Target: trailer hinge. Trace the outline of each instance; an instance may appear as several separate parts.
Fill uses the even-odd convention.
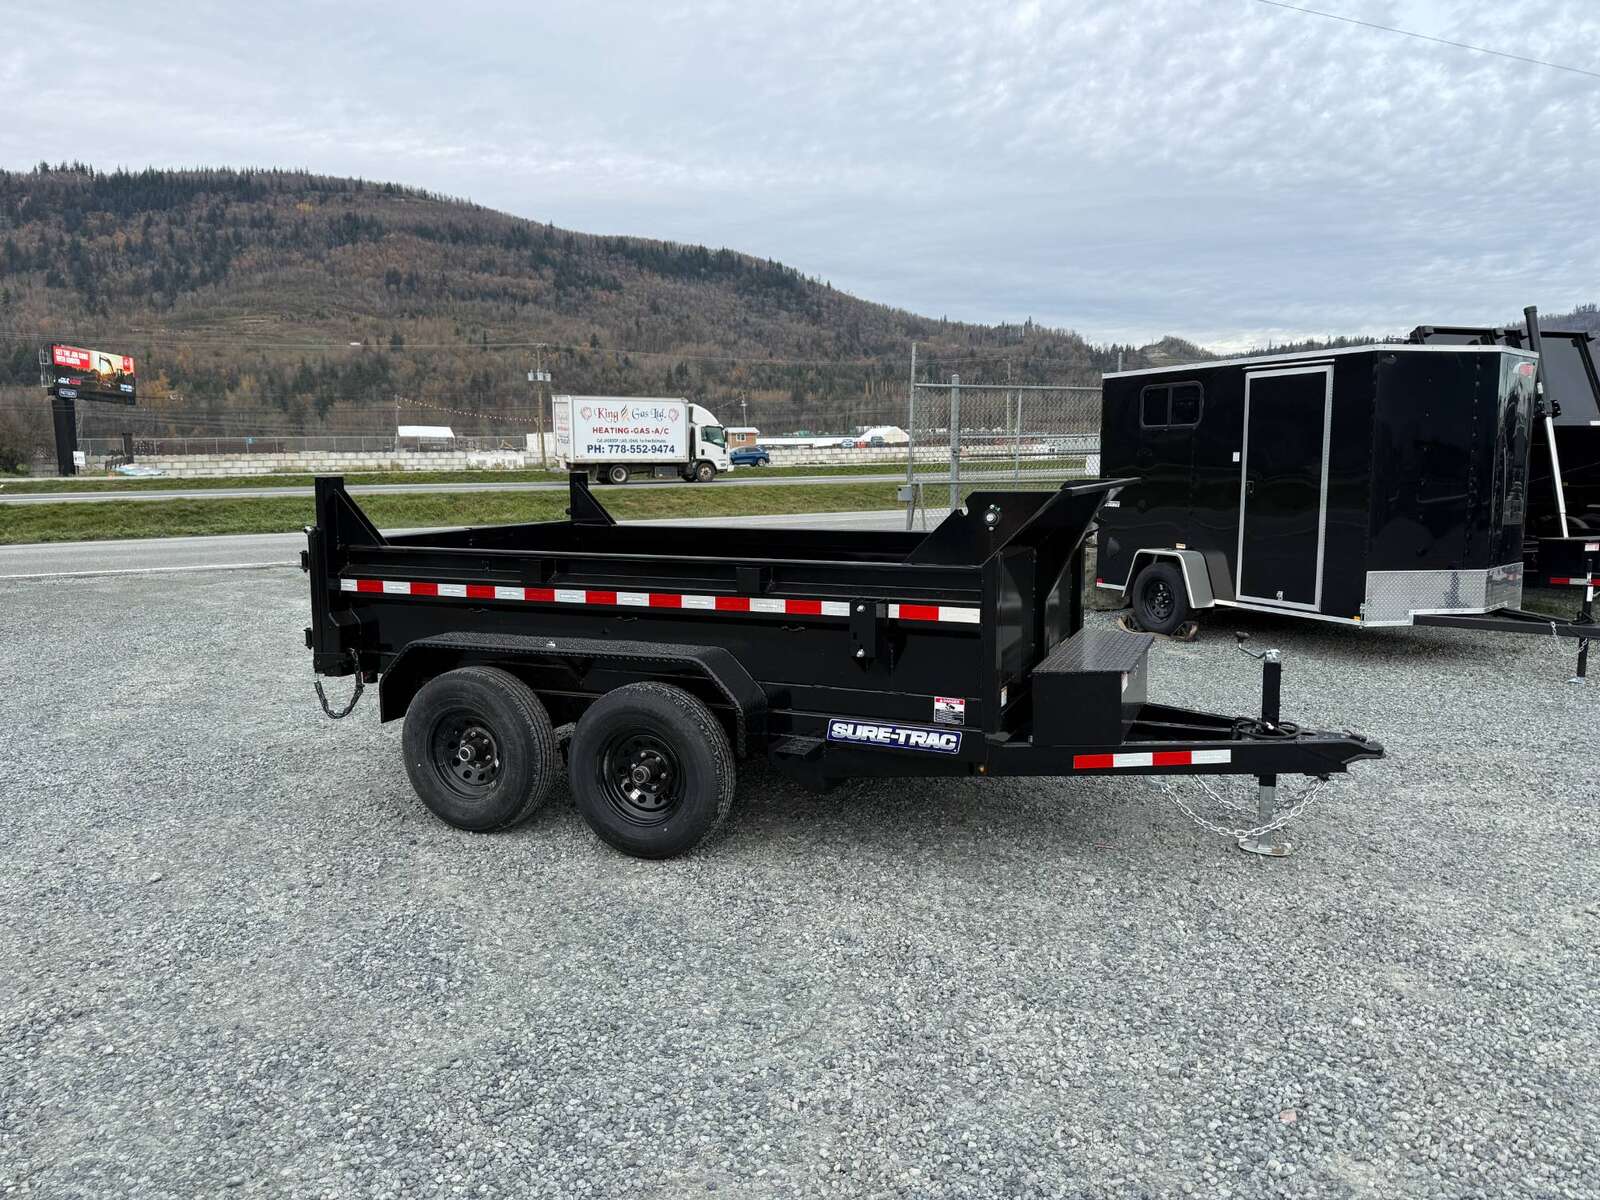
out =
[[[883,624],[888,618],[888,602],[859,599],[850,602],[849,625],[854,658],[864,666],[876,660],[882,653]]]

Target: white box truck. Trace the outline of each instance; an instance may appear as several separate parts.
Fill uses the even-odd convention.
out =
[[[621,484],[636,476],[710,482],[718,473],[734,470],[727,453],[725,429],[709,410],[684,398],[557,395],[553,399],[553,421],[557,459],[564,471],[585,470],[594,481]]]

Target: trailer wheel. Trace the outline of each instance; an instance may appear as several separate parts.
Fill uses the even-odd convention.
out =
[[[625,484],[629,478],[629,472],[627,466],[620,464],[615,464],[605,469],[605,479],[612,484]]]
[[[723,727],[699,699],[677,687],[647,681],[616,688],[594,703],[578,723],[571,742],[569,780],[579,812],[594,832],[615,849],[639,858],[662,859],[692,851],[716,830],[731,808],[735,787],[734,755]]]
[[[715,479],[717,472],[715,466],[711,462],[702,460],[696,466],[694,473],[695,482],[708,483]]]
[[[515,676],[494,667],[466,667],[446,672],[427,683],[417,694],[407,710],[402,738],[408,775],[419,798],[441,821],[479,833],[503,829],[527,820],[549,797],[561,765],[550,718],[535,694]]]
[[[1190,607],[1182,575],[1178,567],[1169,562],[1155,562],[1143,569],[1136,578],[1132,593],[1132,607],[1138,625],[1149,632],[1165,635],[1171,634],[1190,618]]]

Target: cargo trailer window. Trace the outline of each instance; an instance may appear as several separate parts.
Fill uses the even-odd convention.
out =
[[[1171,390],[1170,425],[1194,425],[1199,422],[1201,405],[1201,386],[1197,383],[1174,384]]]
[[[1203,389],[1197,381],[1146,386],[1141,393],[1141,423],[1145,428],[1192,427],[1199,423],[1203,405]]]

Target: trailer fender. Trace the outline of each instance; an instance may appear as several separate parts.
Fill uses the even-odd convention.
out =
[[[453,633],[415,640],[402,648],[383,673],[380,685],[380,720],[385,722],[403,717],[413,697],[431,678],[460,666],[496,664],[513,670],[520,666],[558,663],[583,675],[595,664],[639,674],[639,678],[681,683],[686,677],[706,679],[734,713],[734,747],[741,756],[765,738],[767,706],[766,694],[732,653],[721,647],[637,641],[475,633]]]
[[[1121,588],[1125,599],[1131,585],[1146,564],[1157,561],[1169,561],[1178,565],[1183,577],[1190,607],[1197,610],[1214,607],[1215,599],[1208,568],[1203,555],[1198,550],[1163,548],[1140,548],[1133,556],[1128,576]]]

